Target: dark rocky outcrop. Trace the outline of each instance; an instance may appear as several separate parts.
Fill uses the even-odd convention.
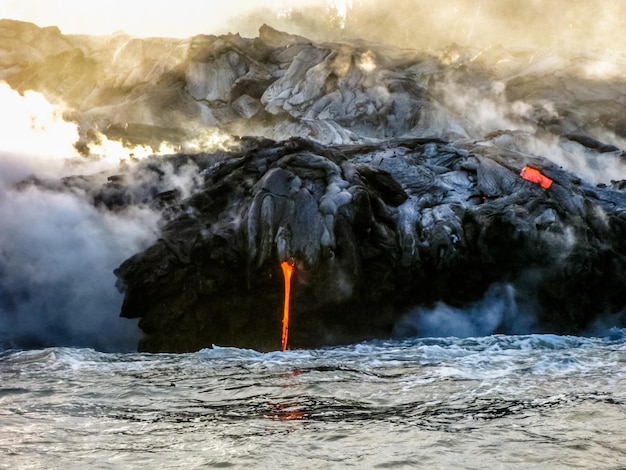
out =
[[[461,309],[476,302],[499,285],[511,285],[518,307],[532,312],[531,331],[582,332],[602,314],[620,315],[626,305],[626,196],[624,192],[624,73],[599,80],[596,72],[601,64],[592,54],[564,55],[555,51],[509,50],[497,46],[478,51],[453,45],[441,51],[413,51],[364,42],[317,42],[262,26],[258,38],[202,35],[186,40],[152,38],[64,36],[56,29],[0,19],[0,77],[18,91],[35,90],[66,106],[66,117],[78,124],[82,140],[76,145],[85,155],[100,133],[128,144],[150,144],[156,149],[165,140],[179,147],[181,153],[129,164],[114,174],[68,177],[50,190],[83,193],[100,211],[120,211],[132,205],[150,206],[162,216],[161,232],[156,243],[124,262],[115,272],[124,295],[123,316],[137,319],[145,335],[139,349],[147,351],[191,351],[214,344],[267,349],[279,348],[283,282],[279,262],[289,259],[295,261],[290,338],[291,347],[321,346],[391,336],[406,313],[441,302]],[[190,151],[215,130],[241,136],[229,151],[197,153]],[[530,165],[555,182],[548,190],[522,179],[520,169]],[[183,187],[170,184],[166,174],[190,173],[194,173],[193,184]],[[504,316],[493,331],[515,332],[509,317]]]
[[[299,138],[283,142],[243,140],[242,149],[209,166],[196,155],[183,156],[203,168],[204,187],[195,194],[169,207],[160,239],[148,249],[124,262],[116,272],[125,295],[122,316],[141,317],[140,326],[146,334],[139,348],[150,351],[188,351],[216,344],[276,350],[279,346],[283,283],[279,262],[295,259],[290,346],[309,347],[391,336],[396,322],[413,307],[442,301],[460,307],[480,299],[492,284],[504,282],[514,286],[519,302],[533,304],[537,331],[580,332],[602,312],[617,312],[626,305],[626,294],[622,286],[626,273],[626,195],[619,191],[592,186],[543,159],[496,152],[488,143],[469,149],[457,148],[437,139],[393,140],[379,146],[323,146]],[[518,176],[523,165],[531,165],[555,181],[547,190]],[[506,322],[498,326],[499,332],[510,329]]]

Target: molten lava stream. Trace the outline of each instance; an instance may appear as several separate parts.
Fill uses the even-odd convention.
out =
[[[520,175],[526,180],[539,185],[545,189],[549,189],[553,182],[553,180],[544,175],[538,170],[531,167],[525,166],[521,171]]]
[[[282,325],[282,345],[281,350],[284,352],[287,348],[288,337],[289,319],[290,310],[289,308],[290,300],[290,296],[291,278],[293,270],[293,264],[283,261],[281,265],[283,271],[285,283],[284,306],[283,320]]]

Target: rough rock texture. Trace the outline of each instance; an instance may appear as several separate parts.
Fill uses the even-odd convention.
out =
[[[480,299],[494,282],[513,285],[518,301],[536,311],[535,331],[577,332],[589,325],[601,312],[619,312],[626,304],[623,284],[626,273],[626,194],[609,188],[592,186],[543,159],[507,154],[486,143],[471,149],[459,149],[437,139],[394,140],[379,146],[323,146],[300,138],[281,142],[244,140],[242,151],[206,161],[207,156],[178,156],[179,161],[193,160],[202,170],[204,185],[196,194],[169,207],[160,239],[148,249],[124,262],[116,272],[125,294],[122,316],[141,317],[140,326],[146,334],[139,349],[150,351],[189,351],[215,344],[266,349],[279,348],[283,282],[279,261],[295,259],[290,347],[310,347],[391,336],[398,320],[413,307],[442,301],[459,307]],[[531,165],[555,181],[547,190],[518,176],[523,165]],[[510,330],[504,319],[497,331]]]
[[[222,36],[200,35],[187,40],[156,38],[139,39],[120,34],[109,37],[62,35],[56,27],[42,28],[26,23],[0,19],[0,78],[19,91],[34,90],[68,106],[67,115],[79,124],[84,144],[89,144],[94,130],[136,144],[158,144],[165,140],[185,148],[187,142],[200,139],[207,129],[220,129],[236,135],[257,135],[277,140],[299,135],[323,143],[354,143],[406,136],[436,136],[448,139],[466,138],[479,139],[492,130],[512,129],[532,133],[537,129],[567,140],[573,135],[584,135],[601,140],[614,135],[626,138],[626,121],[624,117],[626,62],[623,57],[612,57],[609,79],[599,73],[607,68],[606,58],[582,52],[572,55],[542,50],[509,50],[496,46],[480,51],[453,45],[442,51],[423,52],[364,42],[320,43],[262,26],[258,38],[243,38],[236,34]]]
[[[461,309],[501,286],[511,286],[517,308],[531,312],[530,331],[580,332],[605,313],[624,325],[626,250],[626,208],[624,155],[626,87],[623,58],[612,63],[612,73],[592,54],[563,55],[555,51],[515,50],[493,47],[480,51],[454,46],[435,52],[402,50],[381,44],[315,42],[262,26],[258,38],[197,36],[189,40],[137,39],[122,35],[103,38],[63,35],[56,29],[0,19],[0,78],[19,91],[34,89],[67,106],[66,116],[79,125],[84,153],[98,132],[128,143],[158,145],[165,140],[180,146],[180,155],[153,158],[106,177],[102,175],[67,178],[55,190],[79,191],[102,211],[118,211],[130,205],[148,205],[161,212],[163,221],[159,240],[115,270],[125,296],[121,315],[139,320],[145,335],[139,348],[148,351],[191,351],[214,344],[269,349],[279,348],[283,282],[279,262],[294,259],[290,347],[310,347],[421,332],[397,329],[405,315],[441,301]],[[231,152],[192,153],[190,144],[216,129],[244,137]],[[555,180],[547,190],[519,177],[526,164]],[[191,186],[171,187],[164,174],[194,176]],[[493,331],[515,331],[511,316],[503,316]]]

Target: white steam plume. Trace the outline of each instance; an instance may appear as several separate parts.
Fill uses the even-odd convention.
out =
[[[106,176],[123,174],[125,183],[132,187],[133,197],[142,200],[152,194],[175,189],[184,198],[202,186],[198,168],[192,161],[177,165],[154,156],[150,162],[158,171],[132,173],[132,169],[154,153],[151,148],[140,146],[129,147],[100,135],[89,146],[89,156],[82,155],[74,146],[79,140],[78,126],[63,120],[63,110],[47,101],[42,94],[30,91],[21,95],[0,81],[0,125],[4,134],[0,144],[0,347],[79,346],[110,350],[127,350],[137,348],[139,331],[134,322],[118,317],[123,296],[115,288],[116,279],[112,272],[125,259],[145,248],[156,236],[160,213],[142,204],[111,210],[91,203],[91,193],[107,181]],[[231,136],[209,130],[193,141],[185,143],[186,148],[208,151],[234,146]],[[61,178],[77,174],[89,176],[80,185],[60,184]],[[172,148],[162,143],[158,153],[174,153]]]
[[[447,79],[435,85],[431,91],[435,101],[424,113],[428,115],[423,121],[421,132],[427,135],[435,135],[452,141],[461,140],[481,141],[487,137],[489,144],[528,155],[542,156],[593,184],[603,183],[608,184],[613,180],[626,180],[626,162],[621,154],[626,147],[626,140],[605,128],[590,128],[579,132],[616,148],[615,152],[598,153],[563,137],[558,133],[550,133],[541,128],[536,117],[538,113],[557,120],[562,118],[552,102],[546,100],[529,103],[522,100],[508,101],[505,92],[505,83],[497,79],[482,78],[479,83],[460,83]],[[603,90],[608,94],[613,92],[610,83],[605,86],[600,82],[596,84],[597,90]],[[573,77],[581,70],[569,70]],[[584,91],[584,81],[580,87]],[[560,68],[562,73],[568,72]]]
[[[433,309],[418,308],[406,314],[394,327],[395,336],[406,337],[412,336],[431,337],[472,337],[489,335],[499,332],[510,334],[525,334],[531,332],[535,320],[529,309],[519,305],[514,287],[508,284],[495,283],[489,288],[482,299],[462,309],[450,306],[440,301]]]
[[[0,220],[3,228],[0,234],[0,339],[7,346],[29,347],[50,346],[80,346],[108,350],[131,349],[137,345],[138,332],[134,324],[117,316],[121,303],[121,297],[115,286],[115,279],[112,272],[122,260],[140,249],[152,236],[155,220],[153,212],[138,209],[120,214],[102,212],[73,194],[53,192],[31,186],[21,190],[4,189],[0,195]]]
[[[255,5],[257,9],[240,8],[240,13],[228,24],[237,31],[247,35],[254,35],[260,24],[267,23],[274,27],[315,39],[362,39],[419,49],[439,49],[454,43],[481,49],[496,45],[508,47],[540,47],[570,50],[591,49],[604,52],[614,50],[626,52],[626,40],[614,32],[622,30],[621,24],[626,14],[626,2],[619,1],[575,0],[530,0],[522,2],[515,0],[398,0],[391,4],[374,0],[330,1],[325,0],[292,2],[286,9],[283,2],[267,0]]]
[[[22,96],[0,83],[0,123],[4,135],[0,145],[0,347],[77,346],[92,347],[104,350],[127,350],[136,348],[139,331],[134,323],[118,317],[122,296],[116,291],[113,270],[127,257],[138,251],[155,237],[157,214],[146,208],[137,207],[116,213],[97,209],[76,192],[46,189],[42,184],[18,184],[28,174],[40,180],[54,180],[78,170],[88,173],[106,168],[119,170],[120,154],[112,157],[107,154],[95,159],[80,157],[72,145],[79,139],[76,126],[62,120],[61,110],[47,102],[40,94],[29,92]]]
[[[82,156],[74,146],[79,140],[79,133],[76,124],[63,120],[63,109],[50,103],[40,92],[28,91],[21,95],[4,82],[0,82],[0,102],[4,105],[0,109],[0,123],[3,133],[0,148],[2,154],[0,180],[4,183],[14,182],[34,173],[40,178],[65,176],[79,172],[95,172],[116,168],[121,163],[146,158],[155,152],[147,146],[125,146],[120,142],[110,140],[102,134],[97,134],[97,143],[89,143],[89,157]],[[174,149],[163,142],[158,153],[174,153]]]

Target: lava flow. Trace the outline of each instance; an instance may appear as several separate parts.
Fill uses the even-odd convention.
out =
[[[281,266],[283,271],[285,283],[284,306],[283,320],[282,327],[282,345],[281,349],[283,352],[287,350],[288,335],[289,321],[290,307],[289,309],[290,301],[290,296],[291,278],[294,267],[293,264],[285,261],[282,261]]]
[[[521,171],[520,175],[526,180],[539,185],[543,188],[546,189],[550,188],[553,182],[553,180],[542,174],[539,170],[526,166]]]

